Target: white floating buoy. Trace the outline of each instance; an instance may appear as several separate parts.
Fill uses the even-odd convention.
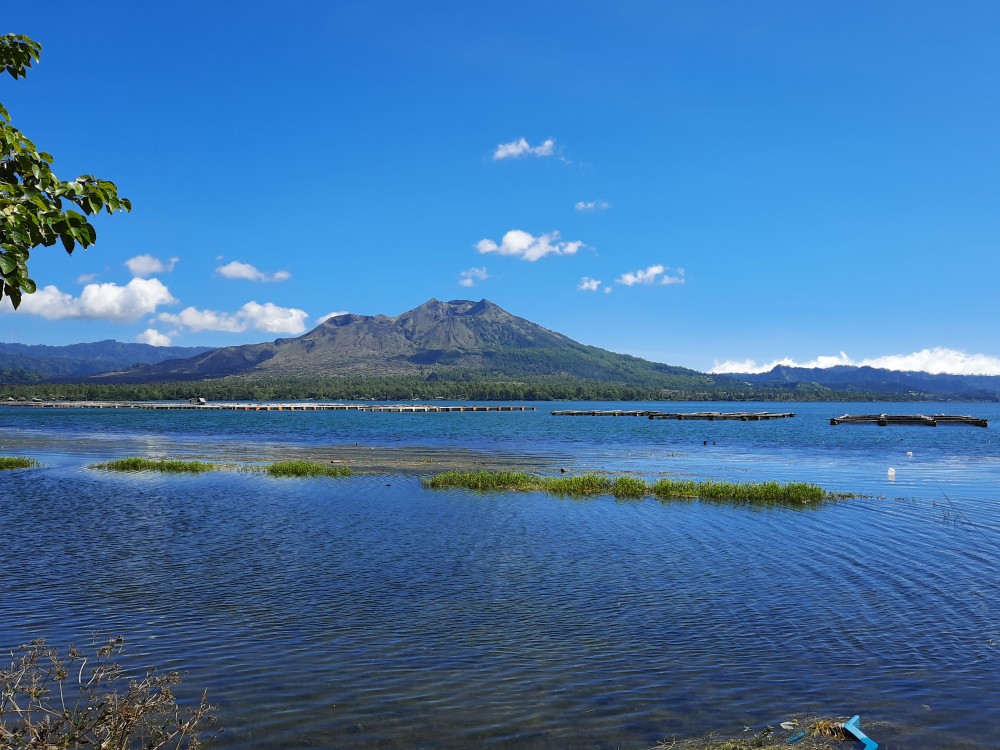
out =
[[[888,478],[892,481],[895,477],[895,469],[890,467],[888,470]]]
[[[913,456],[913,452],[912,451],[908,451],[907,454],[908,457],[912,457]]]

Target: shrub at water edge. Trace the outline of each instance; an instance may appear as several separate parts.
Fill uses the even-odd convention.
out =
[[[123,651],[123,638],[110,641],[89,658],[72,646],[63,654],[39,640],[23,646],[13,653],[8,667],[0,667],[0,742],[4,748],[146,748],[152,750],[163,748],[200,748],[210,734],[208,728],[215,723],[215,707],[208,705],[206,693],[197,704],[183,710],[173,692],[180,679],[178,672],[160,673],[150,669],[143,679],[128,673],[112,660]]]

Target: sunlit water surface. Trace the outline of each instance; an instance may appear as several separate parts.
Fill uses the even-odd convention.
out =
[[[129,665],[182,669],[192,698],[204,686],[221,709],[221,747],[454,748],[647,748],[659,740],[775,724],[792,715],[859,715],[884,748],[996,748],[1000,737],[998,584],[1000,455],[995,438],[998,405],[763,404],[735,407],[797,412],[795,419],[766,422],[667,422],[633,418],[551,418],[546,405],[528,413],[376,414],[341,412],[162,412],[0,408],[0,455],[34,455],[43,468],[0,472],[0,649],[44,635],[53,644],[89,645],[92,633],[127,636]],[[328,450],[354,445],[469,450],[530,457],[549,467],[757,481],[802,480],[867,495],[814,510],[761,510],[687,502],[570,500],[535,494],[424,490],[414,473],[317,480],[279,480],[227,471],[200,476],[118,475],[85,468],[95,460],[131,455],[254,456],[292,445]],[[994,419],[990,428],[829,426],[829,418],[847,412],[961,412]],[[719,404],[682,404],[677,410],[720,409]]]

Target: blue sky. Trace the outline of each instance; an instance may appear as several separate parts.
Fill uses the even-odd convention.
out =
[[[331,312],[397,315],[430,299],[490,299],[511,312],[588,344],[700,370],[762,368],[776,361],[873,363],[897,368],[1000,373],[997,280],[1000,274],[1000,5],[994,2],[506,2],[103,2],[99,6],[40,0],[4,10],[5,33],[26,33],[43,44],[42,59],[25,80],[0,79],[0,97],[18,127],[55,158],[55,172],[65,179],[87,172],[116,182],[135,210],[98,221],[99,242],[88,251],[36,250],[29,267],[41,290],[14,313],[0,309],[0,341],[57,344],[103,339],[196,345],[237,345],[303,333]]]

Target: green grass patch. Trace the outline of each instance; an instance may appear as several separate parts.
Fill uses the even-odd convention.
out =
[[[783,484],[776,482],[742,483],[661,479],[651,485],[650,490],[655,497],[662,499],[696,499],[708,501],[757,505],[800,506],[818,504],[833,498],[823,489],[816,485],[799,482]]]
[[[22,457],[10,457],[0,456],[0,470],[7,470],[29,468],[40,467],[40,463],[33,459]]]
[[[629,476],[620,476],[614,479],[611,489],[611,494],[618,498],[632,498],[637,499],[646,496],[649,492],[649,485],[641,479]]]
[[[313,477],[318,476],[341,477],[352,476],[351,468],[340,466],[331,466],[299,460],[292,460],[274,463],[263,468],[264,472],[271,476],[280,477]]]
[[[541,476],[518,472],[474,471],[450,471],[423,480],[424,486],[431,489],[460,488],[482,491],[544,491],[552,494],[576,496],[609,495],[625,499],[637,499],[651,496],[660,499],[697,499],[707,501],[753,505],[798,507],[815,505],[842,497],[828,493],[819,486],[801,482],[782,484],[776,482],[746,483],[662,479],[651,484],[632,476],[613,477],[591,473],[575,476]]]
[[[449,471],[422,480],[425,487],[433,489],[461,488],[485,491],[494,491],[515,490],[528,491],[538,489],[537,484],[538,477],[522,472],[470,471]]]
[[[113,460],[92,465],[88,468],[126,472],[154,471],[169,473],[201,473],[214,470],[218,468],[213,464],[204,462],[169,459],[155,459],[136,457]]]
[[[536,484],[532,489],[540,490],[559,495],[586,496],[606,494],[611,494],[613,482],[610,477],[602,475],[588,473],[583,475],[575,476],[541,477],[534,477]]]

